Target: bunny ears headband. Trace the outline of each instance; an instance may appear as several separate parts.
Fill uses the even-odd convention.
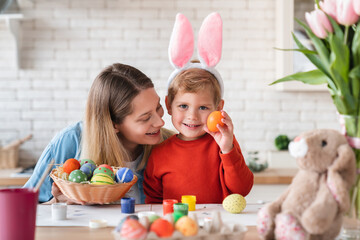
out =
[[[177,14],[173,30],[170,41],[168,52],[170,62],[175,69],[170,76],[168,80],[168,87],[169,87],[174,78],[182,71],[192,68],[196,68],[203,69],[213,74],[218,81],[221,89],[221,96],[223,97],[224,88],[222,79],[218,71],[214,68],[218,63],[220,61],[222,49],[222,20],[219,14],[215,12],[210,14],[204,19],[199,32],[197,50],[198,48],[198,56],[200,60],[200,63],[191,63],[190,60],[193,54],[194,48],[194,36],[191,24],[187,18],[183,14],[179,13]]]

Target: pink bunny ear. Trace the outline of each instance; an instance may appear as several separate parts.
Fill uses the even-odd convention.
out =
[[[168,51],[170,63],[176,68],[181,68],[185,66],[189,61],[193,54],[194,44],[194,36],[193,32],[192,27],[188,19],[182,14],[178,12],[171,37]]]
[[[220,61],[222,49],[222,20],[220,14],[215,12],[216,13],[212,13],[205,18],[203,22],[199,32],[198,43],[198,52],[200,59],[202,63],[209,67],[214,67]]]

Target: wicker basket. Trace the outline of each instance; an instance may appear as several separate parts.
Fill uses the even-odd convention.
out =
[[[135,174],[132,181],[127,183],[116,183],[112,185],[98,185],[88,184],[76,183],[61,179],[55,175],[56,169],[53,169],[50,176],[54,181],[64,195],[69,198],[73,200],[85,202],[91,204],[105,204],[113,202],[118,200],[122,198],[130,189],[137,181],[137,177]]]
[[[3,147],[0,147],[0,169],[7,169],[16,168],[18,165],[19,157],[19,148],[22,143],[32,138],[32,135],[28,135],[28,136],[22,139],[17,140]]]

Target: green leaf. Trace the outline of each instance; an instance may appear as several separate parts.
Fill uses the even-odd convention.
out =
[[[328,83],[327,78],[327,76],[321,71],[317,69],[316,70],[312,70],[307,72],[301,72],[293,74],[277,80],[270,84],[271,85],[283,82],[294,81],[298,81],[302,82],[306,84],[317,85],[321,84]]]
[[[310,54],[304,53],[305,56],[319,69],[329,77],[330,77],[330,74],[326,67],[323,64],[317,55]],[[298,39],[295,35],[295,34],[292,33],[293,38],[295,42],[299,48],[299,49],[304,50],[308,50]]]
[[[340,27],[332,17],[325,13],[330,21],[334,30],[335,35],[336,35],[342,42],[344,38],[344,34],[341,28]]]
[[[338,84],[338,88],[339,90],[337,94],[341,99],[346,107],[346,111],[349,112],[354,113],[352,112],[356,111],[356,101],[350,92],[350,89],[349,85],[346,84],[345,81],[337,71],[334,67],[333,64],[330,68],[335,80],[336,78],[336,83]]]
[[[325,68],[328,68],[329,64],[329,54],[330,56],[329,50],[325,45],[320,38],[317,37],[307,25],[298,19],[295,19],[297,23],[301,25],[305,30],[307,34],[311,40],[314,45]]]
[[[337,71],[341,76],[344,81],[345,79],[345,83],[348,84],[349,61],[350,57],[349,49],[348,49],[347,45],[342,42],[339,38],[334,35],[330,35],[329,37],[330,47],[332,51],[331,52],[330,58],[331,62],[331,67]],[[338,81],[340,81],[339,79],[333,78],[334,81],[339,85]]]
[[[356,66],[360,64],[360,23],[359,23],[356,28],[356,30],[353,39],[352,43],[352,47],[351,47],[355,67]]]
[[[317,54],[317,52],[312,50],[304,49],[288,49],[274,48],[275,50],[288,51],[295,51],[303,53],[304,55],[309,54]]]
[[[359,101],[360,85],[360,67],[359,65],[357,66],[351,70],[349,74],[351,87],[352,93],[352,94],[357,101],[357,105],[359,105]]]
[[[338,112],[343,115],[347,115],[348,113],[348,112],[343,100],[339,96],[335,94],[336,95],[332,95],[334,105],[336,106]]]

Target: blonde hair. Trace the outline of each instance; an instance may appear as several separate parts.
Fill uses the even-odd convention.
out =
[[[213,100],[216,107],[221,102],[221,89],[218,81],[213,74],[203,69],[195,68],[190,68],[179,73],[174,79],[171,83],[168,89],[168,96],[167,94],[169,104],[171,104],[175,97],[178,92],[181,91],[191,93],[196,93],[202,90],[210,88],[211,93],[212,92],[214,98]]]
[[[116,63],[104,69],[95,79],[89,92],[86,110],[82,144],[81,158],[87,158],[91,159],[97,164],[107,164],[111,166],[116,166],[123,167],[125,162],[132,161],[131,154],[125,148],[115,132],[114,124],[121,124],[126,116],[132,113],[132,100],[143,90],[154,87],[152,80],[139,70],[133,67],[124,64]],[[144,156],[137,168],[145,167],[149,151],[153,147],[144,145]]]

